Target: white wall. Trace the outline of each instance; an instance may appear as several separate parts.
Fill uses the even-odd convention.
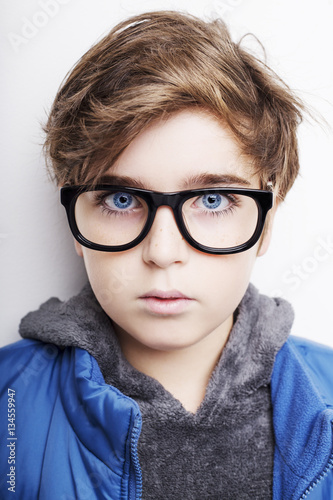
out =
[[[250,31],[257,35],[266,48],[270,65],[314,108],[333,126],[332,94],[333,0],[163,0],[17,0],[13,2],[1,2],[1,164],[0,231],[0,269],[1,345],[19,339],[17,329],[21,317],[51,296],[66,298],[77,292],[85,280],[83,265],[74,252],[63,209],[59,206],[57,189],[48,181],[41,152],[42,137],[40,123],[44,121],[57,89],[66,73],[83,53],[118,21],[133,14],[147,10],[170,9],[186,10],[202,17],[216,13],[225,18],[236,38]],[[258,261],[252,281],[265,293],[283,295],[293,303],[296,311],[295,333],[333,346],[332,310],[333,306],[333,288],[332,129],[307,123],[300,129],[300,143],[302,175],[277,217],[274,239],[269,253]]]

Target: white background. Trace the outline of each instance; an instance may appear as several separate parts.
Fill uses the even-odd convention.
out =
[[[21,317],[53,295],[65,299],[77,292],[86,280],[83,264],[74,251],[63,208],[59,204],[57,190],[47,178],[41,146],[43,139],[41,128],[59,85],[67,72],[84,52],[117,22],[133,14],[150,10],[167,9],[184,10],[205,18],[219,15],[226,20],[236,40],[249,31],[254,33],[266,47],[268,62],[302,98],[326,120],[327,124],[305,123],[299,131],[302,174],[277,216],[274,237],[268,254],[258,260],[252,280],[263,293],[282,295],[291,301],[296,311],[294,333],[333,346],[332,312],[333,308],[333,225],[332,195],[333,191],[332,136],[333,116],[333,63],[333,0],[180,0],[174,1],[138,0],[0,0],[1,16],[1,135],[0,264],[1,346],[18,339],[18,325]],[[246,44],[257,51],[256,44],[249,39]]]

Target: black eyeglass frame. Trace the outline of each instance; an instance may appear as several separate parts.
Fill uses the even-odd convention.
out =
[[[84,185],[78,186],[70,186],[61,188],[60,193],[61,204],[65,207],[69,225],[74,237],[81,245],[94,250],[106,252],[115,252],[124,251],[132,248],[139,244],[146,236],[151,228],[154,221],[157,209],[161,206],[167,206],[172,209],[179,231],[185,239],[192,247],[205,253],[212,254],[222,255],[239,253],[249,249],[258,241],[262,233],[267,214],[273,205],[273,192],[264,190],[243,188],[231,188],[227,187],[219,188],[207,188],[165,193],[131,187],[118,186],[106,184],[99,184],[92,187]],[[258,219],[256,228],[251,238],[246,242],[240,245],[224,249],[213,248],[201,244],[194,240],[188,231],[184,222],[182,212],[183,204],[190,198],[197,196],[201,196],[211,192],[218,194],[226,193],[244,195],[254,199],[258,208]],[[116,246],[103,245],[91,242],[84,237],[80,232],[76,223],[75,216],[75,203],[80,194],[90,191],[95,191],[124,192],[141,198],[147,203],[148,211],[148,215],[146,223],[138,236],[129,243]]]

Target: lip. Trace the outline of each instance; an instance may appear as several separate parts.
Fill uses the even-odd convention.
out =
[[[144,304],[146,310],[151,313],[155,315],[172,315],[179,314],[185,311],[194,300],[177,290],[163,291],[154,289],[139,297],[139,298]]]
[[[152,297],[162,299],[186,299],[191,300],[191,299],[177,290],[163,291],[155,289],[154,289],[139,297],[142,298],[150,298]]]

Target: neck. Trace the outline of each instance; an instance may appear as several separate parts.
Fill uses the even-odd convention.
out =
[[[198,343],[181,349],[169,350],[159,350],[150,348],[138,342],[121,329],[118,325],[114,325],[123,354],[132,366],[143,373],[155,379],[180,402],[187,411],[195,413],[204,399],[207,386],[212,373],[220,357],[222,351],[227,341],[232,325],[232,315],[226,322]]]

